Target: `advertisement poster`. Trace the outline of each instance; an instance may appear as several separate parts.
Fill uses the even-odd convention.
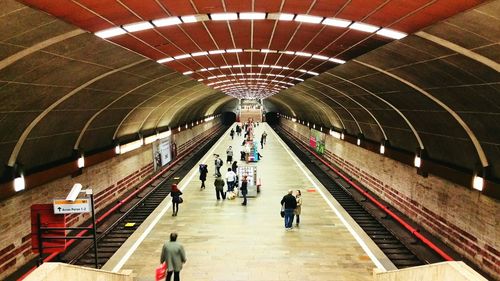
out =
[[[323,155],[325,151],[325,143],[326,135],[323,133],[314,129],[311,129],[310,142],[310,146],[319,154]]]
[[[170,137],[168,137],[154,142],[153,144],[153,148],[154,166],[155,171],[159,169],[163,166],[167,164],[172,160],[171,149],[171,141]]]

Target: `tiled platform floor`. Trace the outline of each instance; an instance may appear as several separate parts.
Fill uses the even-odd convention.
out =
[[[375,266],[347,229],[340,221],[322,196],[317,192],[306,192],[313,186],[289,155],[265,123],[257,128],[259,138],[264,128],[268,133],[268,141],[262,152],[263,159],[256,164],[263,183],[262,191],[257,198],[250,198],[247,207],[241,205],[241,199],[221,201],[216,200],[213,185],[213,152],[222,155],[224,160],[227,146],[232,145],[235,151],[235,156],[239,156],[242,137],[237,137],[232,141],[227,133],[222,141],[215,145],[215,152],[211,151],[203,158],[209,165],[208,187],[201,191],[196,166],[181,183],[181,187],[185,186],[184,193],[184,201],[177,217],[172,217],[170,208],[120,269],[132,269],[137,275],[137,280],[154,280],[154,271],[159,262],[162,244],[169,237],[169,233],[174,231],[179,233],[179,240],[185,247],[188,260],[181,274],[181,280],[350,280],[371,280],[371,272]],[[290,189],[302,189],[303,203],[300,227],[289,232],[284,229],[283,221],[279,214],[281,197]],[[136,233],[104,268],[117,269],[116,265],[140,234]],[[169,206],[170,197],[153,214],[150,219],[160,213],[159,209]],[[226,163],[222,170],[227,169]]]

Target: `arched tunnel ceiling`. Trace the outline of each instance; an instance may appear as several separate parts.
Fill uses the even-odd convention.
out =
[[[353,0],[218,0],[164,1],[152,0],[114,1],[92,0],[23,0],[26,4],[45,11],[66,21],[168,66],[195,79],[235,97],[246,97],[261,98],[272,95],[301,81],[323,72],[339,64],[382,46],[407,33],[412,33],[483,2],[478,0]],[[387,28],[401,33],[387,33]],[[359,30],[365,28],[372,29],[367,32]],[[113,37],[110,33],[119,31]]]
[[[388,44],[270,97],[269,101],[281,112],[325,127],[343,129],[353,135],[363,134],[365,138],[378,142],[387,139],[393,147],[413,152],[419,147],[424,148],[431,159],[472,170],[478,165],[488,166],[494,178],[500,178],[500,68],[500,0],[490,2],[441,22],[400,40]],[[340,125],[324,111],[326,104],[342,121]]]
[[[42,12],[10,0],[0,0],[0,8],[0,109],[0,143],[0,159],[4,165],[0,169],[3,174],[6,165],[21,164],[28,170],[73,157],[74,149],[89,152],[112,146],[116,140],[136,138],[138,133],[151,134],[158,129],[195,122],[208,115],[219,113],[222,108],[234,105],[234,99],[170,68],[117,45],[104,40]]]

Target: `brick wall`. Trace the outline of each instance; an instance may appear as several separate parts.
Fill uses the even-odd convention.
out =
[[[199,125],[194,127],[187,130],[183,130],[179,133],[175,133],[173,137],[173,142],[175,142],[177,146],[177,153],[179,154],[185,151],[195,143],[204,138],[210,134],[218,128],[220,124],[220,119],[215,119],[209,122],[205,122]]]
[[[122,194],[135,186],[141,181],[151,175],[153,170],[152,148],[150,144],[138,149],[112,158],[96,165],[85,168],[82,174],[73,178],[68,176],[23,192],[0,203],[0,280],[2,280],[28,261],[35,257],[31,250],[31,234],[30,209],[32,204],[40,204],[51,203],[53,198],[65,198],[74,183],[78,182],[93,189],[95,196],[95,206],[97,211],[118,199]],[[173,135],[178,147],[178,153],[181,153],[190,147],[196,141],[214,131],[220,123],[217,119],[213,121],[201,124]],[[70,226],[77,226],[88,218],[90,214],[75,214],[67,216],[67,221]]]
[[[361,183],[400,211],[404,213],[458,252],[465,256],[494,277],[500,280],[500,257],[499,246],[500,228],[499,223],[500,205],[498,200],[485,196],[469,187],[461,186],[430,174],[427,178],[417,175],[415,168],[327,135],[325,158]],[[282,127],[305,143],[309,144],[309,128],[285,119],[280,119]]]

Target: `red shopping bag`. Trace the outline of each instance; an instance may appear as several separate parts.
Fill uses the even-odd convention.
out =
[[[166,274],[166,272],[167,266],[165,262],[156,268],[156,281],[161,281],[165,280]]]

